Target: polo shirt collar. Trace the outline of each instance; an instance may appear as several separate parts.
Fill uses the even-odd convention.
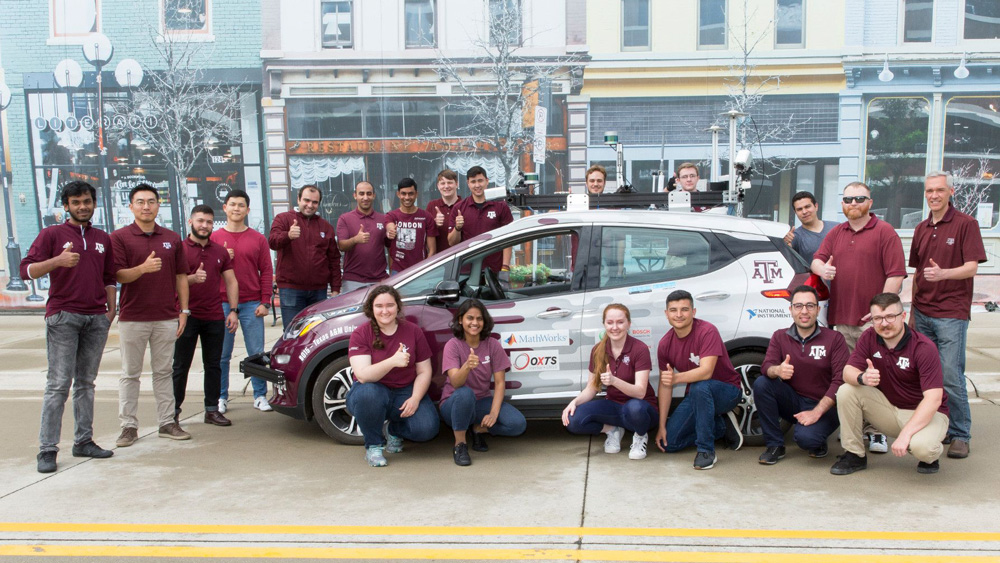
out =
[[[814,326],[813,332],[805,338],[801,338],[797,330],[797,326],[793,323],[789,329],[786,332],[792,339],[803,344],[807,343],[811,340],[819,336],[820,332],[820,327],[818,323]]]
[[[374,216],[375,212],[374,206],[371,212],[367,214],[362,213],[356,206],[353,211],[358,217],[363,218],[371,218]]]
[[[197,242],[192,240],[190,236],[184,237],[184,243],[185,243],[191,246],[206,249],[208,249],[214,243],[208,238],[207,244],[203,246]]]
[[[873,213],[869,212],[870,219],[861,230],[865,230],[874,228],[878,220],[877,216]]]
[[[954,218],[956,211],[953,205],[949,201],[948,207],[944,215],[941,220],[936,223],[933,222],[933,214],[931,211],[928,216],[928,220],[932,225],[936,225],[942,223],[950,222]]]
[[[134,222],[128,227],[133,234],[139,236],[147,236],[147,233],[140,228],[136,222]],[[160,225],[154,223],[154,228],[150,235],[154,236],[162,234],[164,230]]]
[[[912,332],[908,326],[904,322],[904,334],[903,336],[895,348],[892,349],[892,351],[897,351],[901,350],[905,348],[909,342],[912,336]],[[888,348],[888,347],[884,339],[876,332],[876,336],[878,344],[884,348]]]

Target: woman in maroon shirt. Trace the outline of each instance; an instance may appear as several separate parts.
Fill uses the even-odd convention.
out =
[[[383,452],[396,453],[403,451],[403,438],[413,441],[429,441],[438,435],[439,417],[430,399],[426,394],[431,381],[431,351],[420,327],[402,318],[402,305],[400,296],[394,288],[382,284],[371,291],[364,302],[363,310],[370,323],[359,326],[351,335],[349,346],[349,359],[355,381],[346,398],[347,408],[353,414],[364,437],[367,461],[373,468],[387,465]]]
[[[606,306],[603,316],[605,334],[591,352],[590,377],[587,386],[563,411],[562,421],[571,433],[593,435],[606,433],[605,453],[618,453],[625,429],[634,433],[629,459],[642,459],[646,457],[649,430],[658,420],[656,396],[648,378],[652,366],[648,347],[630,334],[631,319],[629,309],[624,305],[615,303]],[[607,389],[606,401],[593,401],[603,386]]]

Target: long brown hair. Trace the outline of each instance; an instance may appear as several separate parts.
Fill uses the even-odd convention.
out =
[[[374,315],[373,304],[375,299],[379,296],[384,294],[388,294],[392,296],[397,306],[397,322],[402,316],[402,304],[401,297],[397,290],[391,286],[385,285],[379,285],[370,291],[363,304],[363,311],[366,317],[368,318],[373,330],[375,338],[373,342],[373,348],[379,350],[384,349],[384,344],[381,339],[380,329]]]
[[[591,356],[595,367],[595,371],[592,375],[590,383],[595,389],[600,390],[600,374],[607,368],[608,364],[606,348],[609,338],[605,330],[605,332],[598,344],[592,350]],[[631,323],[630,311],[624,304],[618,303],[612,303],[605,307],[602,316],[602,324],[605,320],[609,310],[619,310],[624,313],[629,324]]]

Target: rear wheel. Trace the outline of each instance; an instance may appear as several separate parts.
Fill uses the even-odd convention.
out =
[[[761,365],[764,359],[764,353],[756,351],[747,351],[737,353],[730,358],[740,378],[742,395],[734,411],[742,433],[744,437],[744,445],[754,447],[764,447],[765,443],[753,395],[753,384],[756,379],[761,376]],[[780,423],[783,434],[791,427],[790,423],[782,419]]]
[[[353,385],[352,370],[347,357],[343,356],[326,365],[319,375],[312,391],[312,404],[315,421],[327,435],[344,444],[353,445],[360,445],[364,443],[364,439],[353,415],[346,408],[346,395]]]

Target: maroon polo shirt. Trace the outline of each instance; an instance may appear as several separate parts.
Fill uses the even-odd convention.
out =
[[[414,213],[408,214],[399,209],[390,211],[386,216],[386,221],[396,224],[396,239],[386,241],[391,261],[390,269],[393,273],[402,271],[426,258],[426,241],[437,237],[438,231],[433,215],[426,211],[418,208]]]
[[[436,244],[436,252],[441,252],[450,247],[447,236],[451,229],[449,226],[449,220],[452,209],[463,199],[460,197],[451,205],[447,205],[442,198],[434,199],[426,206],[426,210],[431,214],[432,220],[435,220],[435,227],[437,227],[436,222],[436,217],[438,208],[445,217],[444,223],[441,227],[437,229]]]
[[[373,345],[375,338],[372,323],[364,323],[351,333],[349,344],[349,357],[370,355],[372,365],[379,363],[395,355],[402,343],[411,356],[408,366],[402,368],[394,367],[377,382],[393,389],[401,388],[412,384],[417,377],[416,364],[431,357],[430,348],[422,331],[418,326],[400,318],[394,335],[380,334],[381,339],[384,345],[383,349],[375,349]]]
[[[873,328],[869,328],[862,333],[847,364],[863,371],[867,369],[867,360],[871,360],[875,369],[879,370],[880,382],[876,388],[884,394],[891,404],[901,409],[914,410],[922,400],[924,391],[937,388],[942,389],[942,399],[937,411],[948,416],[947,395],[943,388],[943,373],[937,348],[930,339],[904,325],[905,334],[895,348],[890,349]]]
[[[84,315],[104,314],[107,309],[107,286],[116,286],[116,273],[110,236],[105,232],[87,225],[75,226],[68,222],[43,229],[32,244],[25,258],[21,261],[19,269],[22,279],[34,279],[29,274],[29,266],[55,257],[63,252],[67,244],[72,243],[72,252],[81,255],[78,264],[72,268],[56,268],[49,273],[50,281],[49,296],[46,306],[46,317],[64,311]]]
[[[854,231],[848,222],[841,223],[832,229],[824,239],[814,258],[825,262],[833,255],[833,264],[837,269],[835,279],[828,283],[830,290],[828,321],[831,325],[845,325],[860,326],[864,323],[860,320],[869,313],[869,304],[872,297],[883,292],[886,279],[906,275],[902,243],[894,228],[888,223],[879,220],[871,213],[868,223],[858,231]]]
[[[652,369],[651,359],[649,348],[639,340],[627,334],[626,339],[621,353],[616,359],[613,355],[610,339],[605,343],[605,351],[609,369],[612,375],[630,384],[635,384],[635,372]],[[627,395],[615,386],[608,386],[606,391],[608,400],[619,404],[623,404],[634,397]],[[646,391],[643,399],[658,410],[657,398],[651,384],[647,381]],[[598,343],[591,352],[589,368],[590,374],[599,376],[594,360],[594,351],[602,344]]]
[[[373,211],[369,215],[362,214],[356,208],[339,216],[337,224],[337,234],[338,240],[346,240],[353,237],[359,233],[363,224],[365,231],[371,234],[369,241],[363,244],[357,244],[350,250],[344,253],[343,270],[343,280],[367,283],[375,283],[387,278],[386,243],[386,215]]]
[[[449,221],[449,231],[454,229],[456,218],[461,214],[464,218],[464,224],[461,233],[461,240],[464,241],[513,222],[513,218],[506,202],[499,200],[486,201],[481,204],[476,204],[471,196],[457,203],[452,209]],[[502,251],[487,256],[482,265],[491,269],[496,272],[500,272],[502,265]]]
[[[130,322],[149,322],[175,319],[179,314],[176,290],[176,276],[189,273],[181,238],[177,233],[155,224],[152,233],[144,233],[136,222],[114,231],[111,235],[116,270],[133,268],[145,262],[152,251],[161,259],[161,269],[157,272],[144,274],[134,281],[122,285],[119,307],[119,320]]]
[[[316,215],[308,217],[296,211],[289,211],[278,214],[273,220],[268,239],[269,247],[277,252],[277,286],[283,288],[311,291],[326,290],[328,285],[331,291],[339,292],[341,287],[340,252],[336,241],[334,228],[331,224]],[[288,237],[288,231],[296,222],[300,229],[300,237],[294,240]]]
[[[272,294],[273,274],[270,252],[266,238],[255,230],[249,228],[240,232],[231,232],[224,229],[213,230],[210,238],[213,242],[227,250],[233,250],[232,266],[239,286],[239,303],[258,301],[262,303],[270,303]],[[227,299],[225,284],[221,283],[219,288],[222,299]]]
[[[957,210],[949,204],[948,210],[938,223],[932,223],[932,216],[919,223],[915,229],[910,249],[909,266],[916,269],[913,285],[912,303],[920,313],[933,318],[970,319],[973,290],[973,277],[960,280],[926,281],[923,270],[930,265],[931,258],[942,269],[957,268],[971,261],[982,263],[987,260],[978,222],[972,217]]]
[[[698,319],[694,319],[691,331],[683,338],[678,337],[672,328],[659,342],[657,350],[659,371],[664,371],[668,363],[676,373],[689,371],[699,366],[702,357],[717,356],[717,361],[711,378],[740,388],[739,377],[732,364],[718,329],[709,322]]]
[[[787,354],[794,369],[793,377],[785,382],[799,395],[819,402],[824,396],[836,401],[836,392],[843,383],[843,369],[849,357],[849,352],[843,335],[832,329],[816,326],[814,332],[804,339],[800,338],[795,324],[789,328],[775,331],[772,336],[761,369],[761,374],[766,377],[767,370],[771,367],[781,365]]]
[[[224,320],[222,304],[227,297],[216,290],[221,283],[224,287],[223,272],[232,269],[232,262],[226,249],[210,240],[204,247],[189,238],[184,239],[183,245],[189,271],[193,274],[202,264],[207,275],[204,283],[189,283],[189,308],[191,312],[191,316],[202,320],[213,321]]]
[[[476,399],[480,399],[493,396],[493,391],[490,387],[495,373],[508,370],[511,366],[507,353],[496,338],[489,337],[480,341],[475,351],[480,360],[479,364],[470,370],[464,385],[473,391]],[[442,356],[441,369],[446,375],[449,370],[461,368],[470,357],[470,347],[463,338],[453,338],[446,343]],[[443,386],[440,402],[444,401],[454,393],[455,389],[451,383],[450,378],[446,378]]]

